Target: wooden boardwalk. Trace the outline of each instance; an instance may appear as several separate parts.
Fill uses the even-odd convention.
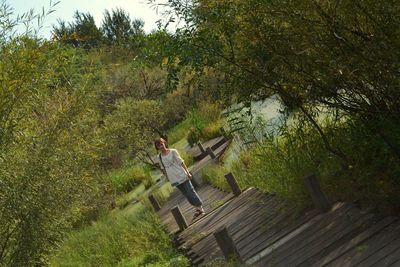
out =
[[[334,203],[331,209],[327,212],[321,213],[315,209],[299,214],[282,200],[272,194],[266,194],[254,188],[245,189],[239,196],[222,192],[209,185],[200,183],[198,190],[199,195],[203,198],[207,214],[196,221],[192,222],[193,209],[179,192],[174,191],[167,202],[158,213],[162,223],[174,237],[177,246],[185,251],[192,261],[193,265],[201,265],[214,260],[224,260],[223,254],[216,241],[214,233],[225,226],[235,246],[241,261],[250,266],[400,266],[400,220],[396,217],[378,217],[368,212],[359,210],[355,205],[344,203]],[[181,232],[169,210],[175,206],[179,206],[187,220],[189,227]],[[204,166],[213,161],[207,156],[201,166]]]

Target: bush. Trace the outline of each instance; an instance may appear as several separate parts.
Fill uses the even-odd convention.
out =
[[[203,141],[209,140],[219,136],[221,136],[221,127],[223,127],[223,123],[222,119],[218,119],[218,120],[211,122],[202,130],[201,139]]]
[[[165,116],[167,121],[166,126],[169,127],[175,125],[184,119],[187,114],[190,107],[189,102],[189,98],[185,95],[179,91],[175,91],[169,94],[168,94],[163,104],[164,104],[164,108]]]
[[[220,165],[208,165],[202,169],[202,178],[205,182],[209,183],[222,190],[228,192],[230,191],[230,188],[224,177],[224,175],[229,172],[228,171],[224,166]]]
[[[202,102],[199,107],[190,111],[182,122],[172,128],[168,133],[168,140],[170,144],[176,143],[183,138],[187,137],[186,138],[190,146],[192,146],[198,142],[208,140],[218,136],[221,134],[220,129],[222,125],[222,120],[220,117],[221,109],[219,105],[214,103]]]
[[[116,188],[118,193],[125,193],[130,191],[136,186],[141,183],[147,188],[153,185],[152,178],[148,170],[147,170],[142,166],[137,165],[133,166],[126,166],[121,168],[117,170],[112,171],[106,176],[110,179],[112,184]]]
[[[131,215],[118,213],[109,215],[104,217],[99,221],[77,232],[71,233],[67,239],[62,243],[59,250],[50,260],[51,266],[168,266],[173,263],[177,266],[189,266],[188,260],[181,255],[174,249],[170,238],[161,226],[157,215],[148,209],[143,209]]]
[[[254,186],[265,192],[274,192],[288,200],[299,207],[309,205],[310,199],[304,187],[302,178],[311,173],[315,173],[319,176],[323,189],[330,199],[357,202],[365,206],[377,207],[382,212],[396,213],[400,208],[398,193],[400,186],[396,179],[400,174],[399,160],[393,156],[387,144],[378,136],[372,134],[356,121],[350,120],[339,122],[325,120],[323,130],[327,134],[328,140],[332,147],[340,147],[351,165],[343,165],[343,159],[328,151],[317,130],[309,125],[305,124],[299,124],[281,129],[281,136],[267,138],[241,152],[238,159],[230,164],[229,170],[224,166],[211,166],[204,169],[203,179],[224,190],[228,190],[223,174],[232,171],[242,187]]]
[[[222,125],[222,121],[220,118],[221,109],[219,105],[214,103],[203,102],[199,105],[198,109],[192,110],[189,114],[187,118],[190,126],[187,138],[189,145],[192,146],[198,142],[208,140],[215,137],[220,135],[220,128]]]
[[[173,127],[168,131],[168,143],[173,144],[179,141],[184,138],[186,138],[190,128],[190,120],[187,118],[181,122]]]
[[[201,130],[193,127],[192,126],[189,130],[189,133],[187,135],[187,140],[188,142],[191,147],[200,141],[202,134]]]
[[[194,159],[187,153],[186,152],[185,150],[180,150],[179,152],[181,156],[181,157],[184,161],[186,166],[189,166],[193,164],[194,163]]]

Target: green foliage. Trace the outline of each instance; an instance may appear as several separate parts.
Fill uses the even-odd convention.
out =
[[[144,209],[131,215],[117,214],[112,214],[103,218],[99,221],[77,232],[71,233],[67,239],[62,243],[59,251],[50,260],[52,266],[183,266],[188,266],[189,264],[187,259],[179,255],[172,245],[170,238],[163,228],[161,227],[156,214],[146,209]]]
[[[119,100],[129,97],[134,99],[141,100],[149,99],[159,101],[160,95],[163,95],[163,88],[165,81],[166,74],[163,70],[157,67],[151,68],[147,68],[142,66],[136,67],[132,64],[125,62],[127,59],[136,56],[125,49],[121,51],[117,50],[113,50],[106,54],[112,56],[114,53],[119,54],[109,59],[102,58],[99,60],[111,61],[110,66],[104,71],[103,86],[99,93],[101,97],[100,108],[105,116],[115,110]],[[105,52],[98,52],[100,56],[104,56]],[[168,111],[170,104],[165,104]],[[121,57],[123,60],[119,61]]]
[[[169,143],[173,144],[186,137],[190,145],[194,144],[201,140],[202,141],[208,140],[221,135],[220,128],[222,125],[222,121],[220,117],[221,110],[219,104],[214,104],[207,102],[202,102],[197,109],[193,109],[187,114],[185,119],[178,124],[171,128],[168,133]]]
[[[222,165],[208,165],[202,169],[202,179],[207,182],[224,191],[230,192],[230,188],[226,181],[225,177],[223,176],[229,171]]]
[[[251,161],[263,171],[258,172],[256,166],[250,165],[254,170],[254,182],[294,198],[298,197],[300,202],[304,198],[298,177],[309,171],[320,171],[323,178],[333,182],[326,185],[330,188],[336,188],[336,193],[341,193],[340,185],[354,191],[353,199],[364,199],[368,196],[377,203],[394,203],[395,195],[390,188],[397,188],[396,171],[400,158],[399,106],[398,73],[400,59],[399,18],[400,3],[395,1],[380,3],[373,1],[302,1],[229,1],[202,0],[183,6],[179,1],[171,0],[169,4],[171,13],[187,23],[177,31],[174,43],[169,44],[168,62],[171,80],[177,84],[175,72],[189,66],[199,72],[212,69],[215,74],[224,74],[226,78],[221,86],[213,88],[216,93],[211,95],[218,97],[231,95],[228,99],[244,103],[276,95],[282,100],[287,118],[295,117],[295,126],[282,127],[282,136],[265,144],[252,128],[248,133],[249,142],[260,143],[254,149],[259,157],[251,156]],[[196,119],[189,138],[191,144],[201,137],[201,124]],[[326,113],[332,120],[328,124],[320,119]],[[327,179],[332,173],[336,173],[341,179]],[[278,177],[269,179],[270,174]],[[379,186],[378,179],[384,186]]]
[[[0,91],[0,123],[1,127],[0,142],[0,174],[2,186],[0,188],[0,230],[3,237],[1,241],[0,263],[22,266],[41,264],[45,264],[45,255],[62,236],[64,231],[91,211],[99,209],[108,200],[104,195],[108,188],[96,174],[103,144],[98,129],[98,114],[93,108],[96,98],[94,92],[95,78],[94,71],[80,50],[74,50],[48,43],[41,43],[31,39],[21,38],[2,46],[2,58],[0,63],[2,87]]]
[[[72,45],[74,47],[81,47],[86,49],[96,47],[101,43],[103,38],[102,34],[100,30],[96,25],[94,19],[92,15],[88,13],[82,13],[77,10],[74,14],[74,22],[70,23],[67,25],[65,21],[60,20],[58,21],[59,25],[57,26],[53,26],[53,36],[56,40],[61,41],[64,43]]]
[[[143,29],[144,23],[142,20],[135,19],[137,20],[131,21],[128,13],[120,8],[112,9],[111,13],[107,10],[105,11],[104,16],[102,23],[101,29],[109,43],[122,44],[127,43],[132,39],[139,38],[145,34]]]
[[[139,154],[144,152],[152,147],[152,143],[155,137],[155,131],[163,125],[164,121],[163,117],[164,115],[158,102],[151,100],[136,100],[132,98],[124,98],[119,101],[117,107],[112,113],[105,117],[104,123],[105,125],[105,137],[108,141],[106,151],[110,156],[114,153],[128,153],[133,156],[137,156]]]
[[[179,153],[181,157],[184,161],[186,166],[189,166],[193,164],[194,162],[194,160],[188,153],[187,154],[185,150],[180,150]]]
[[[169,129],[168,134],[168,139],[169,143],[173,144],[179,141],[184,138],[186,138],[189,128],[190,122],[188,118],[185,119],[173,127]]]
[[[150,187],[153,183],[150,173],[142,167],[138,165],[129,166],[114,170],[110,171],[107,175],[107,179],[110,179],[112,184],[117,190],[118,193],[126,193],[132,190],[133,188],[142,183],[146,188]]]
[[[183,121],[188,112],[191,108],[190,102],[190,98],[187,95],[177,90],[168,94],[167,95],[163,103],[166,116],[167,120],[166,127],[169,127],[174,126]],[[177,141],[180,139],[174,139]]]
[[[198,108],[193,110],[188,114],[187,118],[189,121],[190,126],[189,131],[187,138],[188,142],[192,146],[199,141],[205,141],[220,135],[220,127],[222,126],[222,122],[220,119],[219,121],[221,110],[218,104],[214,104],[206,102],[202,102]]]
[[[357,121],[347,120],[340,123],[325,117],[323,130],[327,133],[330,143],[341,147],[351,163],[347,168],[343,166],[341,160],[325,149],[325,145],[316,129],[311,125],[293,121],[291,125],[282,129],[280,136],[269,136],[240,153],[239,159],[230,164],[210,166],[204,169],[203,174],[204,179],[225,191],[229,191],[223,175],[231,170],[242,187],[254,186],[266,192],[274,192],[288,200],[298,207],[303,207],[309,204],[310,200],[303,184],[302,178],[311,173],[315,173],[319,176],[323,189],[331,199],[338,199],[346,201],[356,201],[362,205],[378,207],[380,211],[393,213],[399,211],[398,196],[399,184],[395,181],[400,172],[397,158],[393,156],[387,144],[377,136],[366,136],[362,124]]]
[[[105,10],[102,24],[99,29],[96,25],[93,16],[89,13],[85,13],[77,11],[73,14],[74,21],[67,24],[64,20],[58,20],[58,25],[53,25],[53,35],[54,39],[65,44],[88,49],[95,48],[106,44],[110,46],[124,46],[127,48],[139,48],[142,44],[145,34],[143,29],[144,21],[135,18],[132,22],[127,12],[122,9],[118,8],[111,11]]]
[[[211,122],[205,127],[203,128],[202,133],[201,140],[205,141],[208,140],[212,139],[216,137],[221,136],[221,127],[223,127],[223,123],[224,124],[222,119],[218,119],[218,120]]]

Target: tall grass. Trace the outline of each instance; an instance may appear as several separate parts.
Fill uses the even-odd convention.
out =
[[[168,131],[168,142],[171,144],[173,144],[181,140],[182,139],[186,138],[190,128],[190,120],[188,117],[181,122],[173,127]]]
[[[223,174],[232,170],[242,187],[253,186],[267,192],[275,192],[299,206],[306,206],[311,202],[303,184],[303,177],[311,173],[315,173],[319,176],[323,189],[332,200],[337,200],[357,202],[365,206],[373,206],[378,208],[380,212],[396,212],[400,210],[400,198],[398,194],[400,187],[398,180],[400,173],[399,159],[392,154],[389,147],[379,136],[373,135],[354,121],[349,121],[341,122],[326,121],[323,128],[330,144],[341,149],[348,159],[346,163],[340,158],[328,151],[320,135],[315,128],[305,124],[285,128],[279,137],[270,137],[257,144],[253,144],[249,149],[241,152],[238,159],[228,166],[211,166],[203,170],[204,179],[224,190],[228,190]]]
[[[59,251],[50,260],[51,266],[178,266],[188,266],[188,260],[177,252],[173,247],[171,240],[164,229],[160,225],[157,215],[148,209],[144,208],[131,214],[116,213],[110,214],[102,218],[97,222],[76,232],[71,233],[67,239],[62,243]]]
[[[130,191],[134,188],[141,184],[142,184],[147,188],[154,184],[153,180],[150,174],[150,170],[139,164],[132,165],[126,164],[123,167],[109,171],[106,175],[105,179],[110,180],[112,184],[116,189],[118,193],[125,193]]]
[[[220,128],[223,122],[220,118],[220,114],[222,110],[219,104],[212,103],[206,102],[202,102],[198,107],[194,109],[187,113],[185,120],[170,129],[168,133],[168,140],[170,144],[178,142],[182,139],[186,138],[190,145],[194,144],[198,141],[203,141],[208,140],[220,135]]]

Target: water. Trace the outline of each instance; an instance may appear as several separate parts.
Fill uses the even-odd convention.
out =
[[[279,128],[283,125],[285,117],[283,112],[284,107],[278,96],[279,95],[274,95],[264,100],[251,102],[251,116],[246,113],[249,109],[245,107],[242,111],[231,112],[232,110],[236,110],[240,108],[240,104],[233,105],[222,113],[229,114],[226,119],[228,121],[234,119],[231,123],[227,123],[227,127],[232,131],[233,129],[233,139],[231,144],[225,155],[225,165],[229,168],[231,163],[237,159],[241,151],[247,148],[249,144],[262,140],[266,134],[270,135],[277,136]],[[235,131],[235,129],[240,129],[241,127],[245,127],[241,130]]]

